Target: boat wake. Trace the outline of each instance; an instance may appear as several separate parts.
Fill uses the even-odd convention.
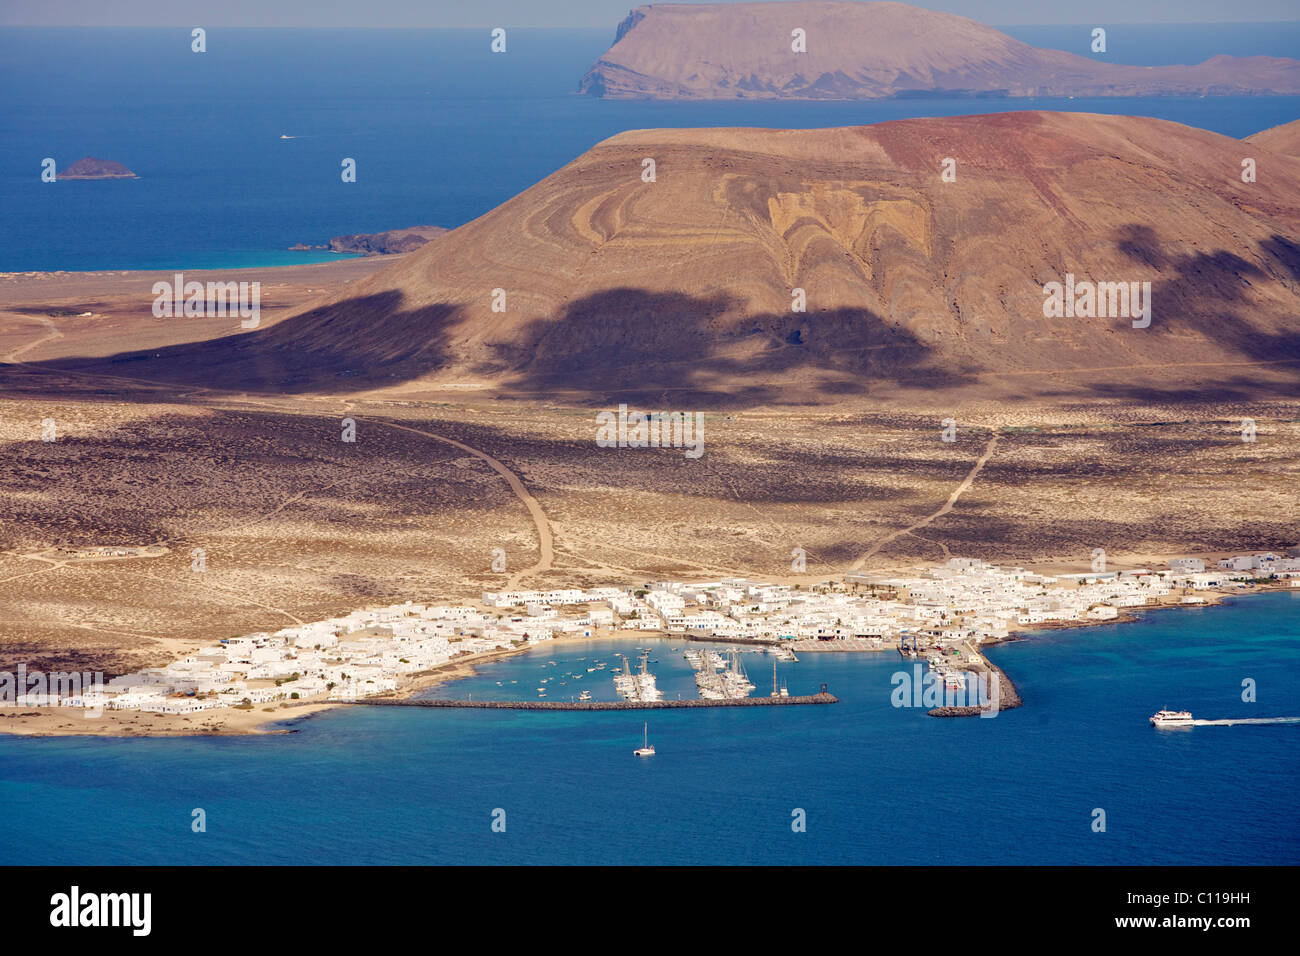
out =
[[[1300,723],[1300,717],[1273,717],[1271,718],[1243,718],[1214,720],[1196,719],[1191,722],[1195,726],[1220,726]]]

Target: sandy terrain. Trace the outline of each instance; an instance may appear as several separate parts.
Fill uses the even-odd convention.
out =
[[[403,601],[458,601],[505,587],[631,585],[664,578],[754,577],[798,583],[962,557],[1083,571],[1102,547],[1115,567],[1157,556],[1289,549],[1300,539],[1300,429],[1294,245],[1283,240],[1300,209],[1300,164],[1273,171],[1267,193],[1237,195],[1221,174],[1242,144],[1180,126],[1129,119],[1018,114],[994,119],[996,142],[972,118],[776,136],[766,131],[645,131],[613,138],[533,189],[409,255],[219,275],[263,283],[262,328],[246,333],[235,319],[160,320],[151,314],[153,273],[0,275],[0,668],[124,672],[161,664],[214,640]],[[1062,250],[1090,262],[1153,254],[1189,307],[1135,346],[1124,329],[1064,325],[1031,333],[1019,322],[1025,303],[997,302],[1000,263],[1061,262]],[[702,411],[704,450],[598,447],[596,414],[623,401],[640,410]],[[1185,163],[1176,182],[1163,176],[1150,241],[1124,244],[1127,195],[1151,197],[1150,157]],[[927,152],[952,134],[986,167],[970,186],[937,185]],[[802,339],[787,328],[790,283],[825,289],[840,316],[809,312]],[[623,167],[650,147],[690,163],[646,192]],[[511,269],[522,268],[529,294],[495,315],[487,293]],[[1047,144],[1055,173],[1015,172],[1015,148]],[[738,292],[715,312],[700,311],[725,278]],[[1091,232],[1077,228],[1082,203],[1097,203]],[[839,187],[854,149],[858,184]],[[768,303],[755,326],[741,301]],[[867,339],[818,334],[856,327]],[[1140,176],[1124,151],[1147,157]]]

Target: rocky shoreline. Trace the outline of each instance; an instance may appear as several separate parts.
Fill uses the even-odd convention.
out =
[[[437,236],[447,232],[446,228],[425,225],[392,230],[371,234],[358,234],[339,236],[330,239],[326,244],[318,245],[299,243],[289,247],[289,251],[325,251],[373,256],[405,254],[419,248]]]

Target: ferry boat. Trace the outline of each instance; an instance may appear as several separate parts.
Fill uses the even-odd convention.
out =
[[[1181,726],[1189,727],[1193,725],[1193,715],[1187,711],[1160,710],[1150,717],[1151,724],[1158,727]]]
[[[648,724],[643,724],[643,735],[644,733],[643,747],[634,750],[634,755],[641,756],[648,756],[655,755],[655,748],[648,744]]]

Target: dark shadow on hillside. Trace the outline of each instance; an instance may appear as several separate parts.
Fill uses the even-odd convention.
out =
[[[447,363],[447,328],[457,320],[459,308],[442,304],[403,311],[400,293],[393,291],[339,302],[294,316],[266,328],[205,341],[117,354],[103,358],[72,358],[30,363],[30,367],[68,370],[90,375],[116,376],[224,391],[287,394],[321,390],[348,393],[416,378]],[[7,378],[0,365],[0,383]]]
[[[1179,331],[1197,332],[1248,362],[1272,363],[1270,372],[1262,373],[1273,381],[1262,381],[1248,373],[1234,373],[1211,388],[1152,385],[1146,382],[1094,384],[1090,390],[1099,396],[1143,403],[1176,404],[1198,401],[1244,401],[1265,397],[1294,398],[1296,374],[1293,364],[1300,365],[1300,302],[1289,326],[1262,327],[1253,316],[1249,294],[1254,286],[1278,284],[1295,295],[1300,272],[1300,244],[1279,234],[1257,244],[1264,262],[1258,264],[1226,251],[1169,255],[1150,227],[1134,223],[1123,232],[1118,247],[1137,264],[1175,275],[1152,283],[1152,334],[1162,334],[1162,322],[1174,323]]]
[[[475,369],[476,374],[511,376],[506,391],[534,394],[554,389],[577,389],[630,401],[673,402],[698,405],[779,403],[789,399],[787,386],[764,380],[765,376],[792,379],[803,387],[837,398],[865,394],[874,384],[947,388],[972,383],[971,375],[932,363],[932,351],[905,329],[892,327],[868,310],[849,308],[805,313],[760,314],[737,319],[736,301],[722,295],[706,298],[619,287],[573,302],[558,319],[536,318],[525,325],[514,343],[495,345],[496,359]]]
[[[801,314],[759,315],[737,321],[733,300],[617,288],[570,303],[556,318],[531,318],[507,341],[488,345],[496,357],[469,370],[476,377],[500,377],[503,395],[577,391],[606,402],[611,393],[626,401],[672,399],[695,406],[782,402],[788,387],[769,381],[778,375],[795,380],[803,391],[839,397],[865,393],[872,385],[905,384],[943,388],[970,383],[972,377],[929,363],[932,352],[904,329],[891,327],[870,311],[849,309]],[[282,394],[321,391],[345,394],[409,381],[464,361],[450,350],[450,328],[463,319],[460,307],[444,305],[402,310],[402,294],[395,291],[344,301],[291,317],[263,330],[162,348],[121,353],[104,358],[58,359],[26,366],[225,391]],[[16,381],[17,369],[0,369],[0,383]],[[744,359],[727,353],[740,348]]]
[[[503,399],[555,395],[605,406],[622,401],[656,409],[812,403],[864,396],[886,398],[897,389],[949,390],[978,384],[980,371],[951,351],[939,352],[906,329],[861,308],[745,315],[737,300],[726,294],[700,296],[618,287],[570,302],[554,316],[536,316],[507,327],[474,356],[463,354],[457,341],[476,338],[461,307],[447,304],[404,309],[401,291],[352,298],[290,317],[264,329],[204,341],[96,358],[58,359],[0,368],[0,390],[31,397],[41,369],[78,372],[81,381],[128,402],[157,399],[124,379],[232,393],[288,395],[310,392],[344,395],[407,382],[448,369],[497,382]],[[1132,223],[1116,240],[1135,265],[1131,281],[1160,272],[1152,287],[1152,328],[1125,332],[1137,349],[1124,357],[1139,364],[1148,341],[1151,364],[1165,371],[1121,371],[1081,385],[1088,395],[1145,403],[1177,403],[1234,400],[1275,393],[1291,367],[1275,363],[1251,385],[1252,373],[1225,368],[1192,373],[1193,382],[1169,380],[1179,366],[1204,362],[1205,349],[1199,338],[1170,334],[1192,330],[1243,362],[1300,363],[1300,321],[1263,323],[1251,313],[1253,287],[1281,288],[1293,296],[1300,271],[1300,245],[1278,234],[1261,243],[1258,263],[1224,251],[1169,254],[1149,227]],[[1037,398],[1049,397],[1064,384],[1047,379],[1034,391]],[[63,383],[51,377],[49,389],[37,384],[35,393],[47,394]],[[1214,385],[1198,389],[1193,381],[1202,376]]]
[[[1300,358],[1300,321],[1290,328],[1272,330],[1259,327],[1250,317],[1248,295],[1254,285],[1276,282],[1289,287],[1300,275],[1300,245],[1278,234],[1258,245],[1264,260],[1263,268],[1227,251],[1169,256],[1149,227],[1135,224],[1126,229],[1119,243],[1120,249],[1139,263],[1176,274],[1152,283],[1153,320],[1150,331],[1160,333],[1160,319],[1176,320],[1181,331],[1189,329],[1217,341],[1248,360],[1262,361]]]

